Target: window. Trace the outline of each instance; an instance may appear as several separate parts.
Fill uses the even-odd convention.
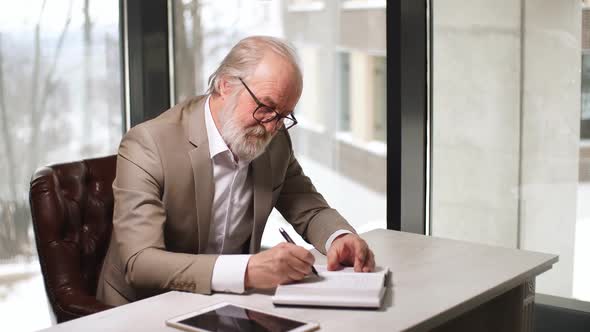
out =
[[[190,95],[205,93],[206,80],[232,46],[241,39],[250,35],[270,35],[287,39],[295,46],[302,64],[304,79],[303,93],[295,111],[299,124],[290,131],[297,157],[305,172],[331,205],[360,231],[386,227],[386,151],[384,141],[377,150],[372,145],[373,140],[385,140],[385,123],[375,124],[376,119],[385,120],[385,1],[351,6],[348,2],[325,1],[229,1],[224,2],[175,0],[175,72],[178,101]],[[261,245],[269,247],[283,240],[276,228],[286,223],[275,210],[267,225]],[[371,87],[378,84],[384,89],[374,93]],[[365,208],[358,209],[359,204]]]
[[[588,142],[579,130],[587,115],[587,60],[580,47],[590,38],[586,31],[587,18],[582,21],[582,5],[580,0],[528,2],[506,2],[500,7],[497,3],[465,0],[452,3],[433,1],[433,37],[432,190],[431,235],[556,254],[560,255],[559,262],[551,270],[537,278],[537,293],[590,301],[588,258],[590,250],[584,239],[590,235],[590,211],[587,203],[590,199],[590,186],[582,171],[587,168]]]
[[[374,131],[373,140],[381,142],[386,142],[386,116],[387,110],[386,97],[387,93],[386,74],[387,74],[386,61],[386,57],[374,57],[373,63],[374,65],[373,101],[374,105],[373,109],[374,114]]]
[[[0,180],[0,309],[3,329],[13,331],[30,331],[50,326],[50,310],[47,302],[42,300],[46,295],[37,259],[28,203],[29,180],[35,169],[45,165],[107,155],[115,153],[122,134],[122,115],[121,111],[118,14],[119,2],[114,0],[98,1],[83,0],[67,1],[40,1],[17,2],[2,0],[0,6],[6,9],[0,15],[0,147],[1,151],[0,168],[2,176]]]
[[[344,132],[350,132],[350,98],[349,100],[350,92],[350,63],[349,54],[346,52],[342,52],[339,54],[340,66],[339,72],[341,77],[338,79],[340,87],[340,124],[339,129]]]

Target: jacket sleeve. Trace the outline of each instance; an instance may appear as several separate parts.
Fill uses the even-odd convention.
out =
[[[329,237],[338,230],[347,230],[356,233],[354,229],[335,209],[331,208],[321,194],[317,192],[309,177],[305,175],[293,152],[288,134],[286,135],[289,145],[289,160],[283,185],[275,206],[283,216],[305,240],[313,244],[316,249],[326,255],[325,245]]]
[[[113,232],[117,248],[123,264],[126,281],[135,288],[160,289],[172,289],[207,294],[211,294],[211,278],[217,255],[196,255],[166,251],[164,235],[164,231],[167,218],[162,196],[165,180],[160,154],[156,143],[144,125],[138,125],[129,131],[122,141],[118,151],[116,177],[113,184],[114,199]]]

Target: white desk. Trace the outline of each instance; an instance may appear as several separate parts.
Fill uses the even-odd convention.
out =
[[[269,295],[259,293],[243,295],[217,294],[210,296],[178,292],[171,292],[54,326],[44,331],[107,331],[111,332],[154,331],[179,332],[163,324],[166,319],[222,301],[238,303],[300,319],[319,322],[322,331],[393,331],[404,330],[419,331],[426,330],[447,331],[532,331],[532,312],[534,296],[534,277],[551,268],[559,258],[553,255],[501,248],[386,230],[375,230],[361,235],[375,252],[378,265],[389,266],[392,272],[392,284],[385,294],[384,302],[380,310],[364,310],[321,308],[296,308],[274,307]],[[326,258],[318,255],[316,263],[324,263]]]

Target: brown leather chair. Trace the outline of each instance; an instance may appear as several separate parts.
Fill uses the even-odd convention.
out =
[[[39,168],[32,177],[29,196],[36,244],[47,295],[58,322],[62,322],[101,311],[113,307],[102,303],[96,299],[97,283],[112,231],[113,198],[112,185],[116,170],[116,155],[102,158],[91,159]]]

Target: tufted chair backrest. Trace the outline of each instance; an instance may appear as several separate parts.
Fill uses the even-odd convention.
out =
[[[97,281],[108,246],[112,230],[113,200],[112,185],[116,170],[116,155],[101,158],[91,159],[39,168],[32,177],[29,196],[36,244],[47,294],[58,323],[104,310],[112,307],[96,301]]]

